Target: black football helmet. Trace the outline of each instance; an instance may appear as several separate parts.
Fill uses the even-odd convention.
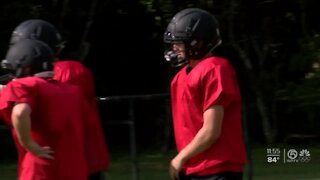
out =
[[[52,24],[44,20],[40,19],[30,19],[25,21],[24,21],[17,26],[12,33],[10,41],[10,45],[16,44],[18,42],[24,39],[34,39],[42,41],[46,43],[50,47],[51,47],[55,54],[58,55],[64,47],[64,43],[62,40],[61,35],[58,31],[56,27]]]
[[[196,8],[187,8],[179,12],[173,17],[168,25],[166,30],[164,34],[164,42],[166,47],[164,55],[165,59],[170,62],[174,67],[178,67],[182,65],[187,63],[189,58],[198,59],[202,58],[209,53],[216,47],[221,44],[221,38],[219,30],[219,26],[218,22],[214,16],[208,12],[202,9]],[[182,41],[185,45],[186,59],[179,59],[175,53],[172,49],[172,44],[177,41]]]
[[[24,39],[12,45],[7,52],[6,57],[1,63],[1,68],[9,72],[10,71],[15,78],[19,78],[33,75],[40,72],[47,71],[51,71],[53,67],[52,63],[53,63],[55,57],[52,50],[48,45],[41,41],[28,39]]]

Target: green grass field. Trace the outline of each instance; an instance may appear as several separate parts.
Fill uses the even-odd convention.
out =
[[[272,148],[278,147],[282,150],[284,148],[288,149],[292,148],[301,149],[307,149],[310,151],[311,159],[309,162],[284,163],[282,157],[277,162],[269,163],[267,161],[267,153],[266,149],[271,146],[257,145],[251,149],[252,155],[252,172],[254,180],[288,180],[286,179],[295,180],[320,180],[320,145],[308,145],[304,146],[300,145],[295,147],[287,146],[272,146]],[[138,174],[139,180],[164,180],[168,179],[168,164],[172,156],[174,156],[174,151],[165,154],[165,155],[153,150],[151,151],[140,151],[138,159],[139,169]],[[131,158],[129,152],[115,153],[111,152],[111,157],[112,163],[106,175],[108,180],[131,180],[133,172]],[[0,180],[16,180],[16,171],[14,163],[9,162],[0,164]],[[244,173],[244,180],[248,179],[248,170],[249,166],[246,166]]]

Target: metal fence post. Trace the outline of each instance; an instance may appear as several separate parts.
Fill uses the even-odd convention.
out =
[[[139,168],[137,155],[136,140],[135,123],[134,105],[134,103],[132,99],[129,102],[129,118],[130,140],[130,145],[132,161],[132,166],[133,180],[139,180]]]
[[[247,178],[248,180],[252,180],[253,178],[253,169],[252,154],[250,144],[251,146],[250,142],[248,128],[247,108],[247,105],[245,99],[243,99],[243,101],[242,108],[243,106],[242,113],[243,125],[244,139],[245,145],[247,156],[248,163],[247,166]]]
[[[134,102],[138,100],[150,100],[159,98],[161,99],[168,98],[170,94],[146,94],[144,95],[139,95],[119,96],[98,97],[96,98],[100,101],[106,101],[108,102],[113,101],[117,102],[118,101],[124,101],[129,103],[129,108],[128,112],[129,118],[128,120],[118,121],[108,121],[108,123],[113,124],[125,124],[129,126],[130,151],[131,155],[132,163],[132,179],[135,180],[139,180],[140,176],[140,172],[137,152],[136,139],[135,119]]]

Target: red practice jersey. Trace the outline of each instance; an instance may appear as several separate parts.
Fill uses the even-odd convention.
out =
[[[20,166],[24,156],[26,152],[26,150],[22,147],[17,138],[17,136],[13,127],[11,119],[11,108],[0,109],[0,117],[1,119],[10,129],[14,143],[16,147],[18,154],[18,162],[17,166],[18,172],[18,178],[21,170]],[[1,95],[0,96],[1,99]],[[0,93],[1,94],[1,91]]]
[[[17,148],[20,156],[18,167],[19,175],[19,180],[55,180],[59,179],[64,180],[86,180],[88,175],[87,168],[87,164],[85,156],[85,149],[83,139],[83,131],[86,126],[83,113],[86,109],[86,104],[83,99],[83,95],[81,91],[78,87],[53,80],[48,80],[37,77],[28,77],[24,78],[20,78],[10,82],[6,87],[2,89],[0,101],[0,109],[5,118],[9,118],[15,102],[22,103],[26,103],[32,108],[31,119],[31,135],[33,140],[41,146],[50,146],[54,152],[54,160],[40,158],[27,151]],[[12,121],[7,119],[6,122]]]
[[[220,137],[217,140],[213,145],[203,152],[188,160],[185,165],[186,174],[207,175],[224,171],[241,171],[246,161],[245,152],[243,141],[241,119],[241,99],[236,77],[235,72],[227,60],[219,57],[210,57],[201,61],[187,74],[186,66],[180,70],[173,79],[171,83],[171,94],[172,110],[174,126],[175,138],[178,151],[179,151],[189,144],[203,125],[203,113],[210,107],[214,105],[224,105],[224,115]]]
[[[95,93],[94,82],[91,72],[81,63],[77,61],[69,60],[61,60],[54,63],[54,73],[55,71],[54,79],[63,82],[75,85],[81,88],[86,98],[87,103],[89,104],[87,112],[88,127],[86,127],[85,138],[86,145],[87,149],[86,149],[88,161],[88,165],[89,173],[93,173],[99,171],[104,170],[108,167],[110,163],[108,150],[106,145],[97,105],[95,97]]]
[[[55,74],[53,78],[61,82],[64,82],[72,84],[77,86],[81,88],[83,91],[86,97],[89,99],[95,98],[95,95],[94,80],[92,75],[88,68],[87,68],[80,62],[73,60],[59,60],[54,63],[54,72]]]

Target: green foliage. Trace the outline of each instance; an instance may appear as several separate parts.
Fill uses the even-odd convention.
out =
[[[320,105],[320,83],[319,79],[320,75],[320,69],[319,65],[320,61],[320,36],[317,34],[310,38],[305,38],[300,41],[300,51],[294,54],[291,60],[288,65],[289,72],[300,72],[300,75],[298,79],[294,79],[286,82],[284,88],[278,89],[277,92],[277,99],[282,101],[286,101],[290,102],[292,108],[308,109]]]
[[[290,62],[289,63],[288,68],[292,71],[298,71],[308,73],[317,73],[313,75],[317,76],[318,73],[319,75],[319,67],[314,67],[315,63],[319,63],[320,61],[320,34],[316,33],[311,37],[305,37],[300,40],[299,39],[300,50],[297,52],[293,52],[293,55]]]
[[[287,118],[282,121],[287,123],[287,127],[299,124],[303,121],[304,123],[299,126],[292,127],[291,131],[309,134],[310,133],[316,133],[320,127],[320,124],[318,120],[320,116],[318,109],[320,108],[320,69],[319,65],[320,59],[320,36],[316,34],[311,38],[307,37],[300,40],[300,50],[294,54],[288,64],[288,71],[290,75],[294,75],[299,74],[294,78],[290,78],[282,84],[283,85],[275,90],[275,99],[277,103],[282,104],[281,111],[278,115],[280,116],[293,117],[291,118]],[[286,131],[291,128],[283,130]]]

